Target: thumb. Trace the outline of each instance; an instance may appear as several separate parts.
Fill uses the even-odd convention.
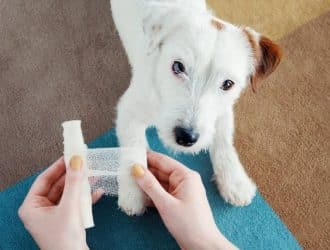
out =
[[[81,193],[84,173],[83,168],[83,164],[84,166],[83,160],[80,156],[76,155],[75,155],[70,159],[69,166],[67,166],[66,171],[65,184],[62,197],[61,202],[63,205],[65,204],[69,206],[79,206],[80,195]]]
[[[135,164],[131,169],[131,173],[140,187],[150,198],[158,209],[166,204],[170,203],[176,200],[175,199],[175,198],[168,193],[164,189],[153,174],[146,168],[145,168],[138,164]]]

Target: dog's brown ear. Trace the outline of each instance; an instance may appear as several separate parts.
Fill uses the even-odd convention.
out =
[[[257,88],[258,88],[261,81],[272,73],[276,69],[280,62],[282,57],[282,52],[279,46],[275,43],[269,39],[263,36],[256,38],[254,32],[249,29],[244,29],[244,31],[247,36],[248,40],[250,43],[254,54],[255,60],[255,70],[254,74],[250,76],[250,80],[253,91],[256,92]]]

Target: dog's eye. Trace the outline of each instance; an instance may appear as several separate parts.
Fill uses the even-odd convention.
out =
[[[226,91],[230,89],[234,86],[235,83],[231,80],[225,80],[222,85],[221,88],[222,90]]]
[[[178,61],[174,61],[173,66],[172,64],[172,69],[173,73],[177,75],[185,73],[185,67],[182,63]]]

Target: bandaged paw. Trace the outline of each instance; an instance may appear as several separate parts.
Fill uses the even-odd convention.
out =
[[[66,166],[69,166],[70,161],[73,156],[80,156],[83,162],[83,169],[85,176],[81,201],[80,205],[83,222],[85,228],[89,228],[94,226],[92,210],[91,192],[100,188],[104,190],[105,195],[117,196],[119,193],[119,205],[128,215],[141,214],[144,210],[144,194],[137,186],[130,174],[131,167],[135,164],[147,165],[146,156],[146,150],[143,148],[106,148],[88,149],[82,134],[80,121],[67,121],[62,124],[63,128],[64,146],[64,158]]]
[[[146,204],[147,198],[143,191],[138,187],[134,180],[131,180],[131,177],[123,176],[121,176],[118,194],[118,204],[121,210],[126,213],[126,214],[131,216],[136,215],[140,215],[144,213],[146,208]]]

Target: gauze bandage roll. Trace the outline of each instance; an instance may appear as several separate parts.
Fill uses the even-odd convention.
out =
[[[62,124],[63,128],[64,146],[64,160],[67,168],[69,167],[70,161],[72,157],[76,155],[81,157],[83,161],[83,166],[82,171],[84,171],[83,189],[80,201],[80,206],[83,223],[85,228],[89,228],[94,227],[93,215],[92,214],[92,208],[91,191],[88,179],[89,173],[88,174],[87,157],[87,146],[84,142],[84,139],[82,134],[81,125],[81,121],[75,120],[77,121],[67,121]]]
[[[130,175],[130,171],[131,167],[135,164],[140,164],[147,167],[146,152],[145,148],[124,147],[118,148],[105,148],[87,149],[87,164],[89,168],[89,176],[92,177],[91,183],[91,187],[93,191],[99,188],[103,189],[105,195],[116,196],[118,195],[118,184],[117,180],[119,175]]]
[[[66,166],[69,166],[71,158],[76,155],[80,156],[83,160],[84,180],[81,201],[81,211],[84,227],[89,228],[94,226],[92,210],[91,191],[94,191],[100,188],[104,190],[105,195],[116,196],[118,195],[118,176],[130,175],[130,168],[135,164],[140,164],[147,167],[146,151],[145,148],[124,147],[114,148],[104,148],[88,149],[86,143],[85,145],[81,127],[81,121],[77,120],[75,121],[68,121],[63,123],[64,151],[64,158]]]

